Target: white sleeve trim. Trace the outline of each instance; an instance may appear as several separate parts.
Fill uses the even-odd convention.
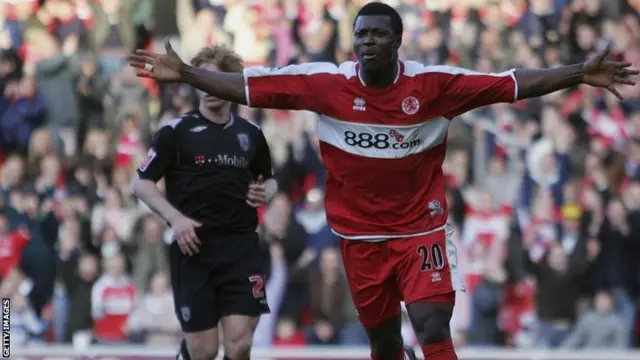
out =
[[[518,84],[517,79],[515,73],[516,69],[510,69],[512,70],[508,71],[509,74],[513,80],[515,84],[514,87],[514,102],[516,102],[519,100],[518,97],[519,93],[518,92]]]
[[[243,71],[244,82],[245,92],[246,102],[247,106],[251,107],[250,99],[249,84],[248,85],[249,79],[247,75],[246,69],[244,70]]]

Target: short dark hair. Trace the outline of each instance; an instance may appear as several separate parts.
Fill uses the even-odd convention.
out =
[[[397,11],[392,7],[384,3],[376,1],[377,2],[371,2],[363,6],[358,12],[356,16],[354,22],[354,26],[358,17],[363,16],[389,16],[391,21],[392,30],[396,36],[402,36],[403,32],[404,32],[402,19]]]

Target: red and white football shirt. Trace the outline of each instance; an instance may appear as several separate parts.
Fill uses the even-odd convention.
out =
[[[350,239],[386,239],[424,234],[444,226],[447,219],[447,207],[445,201],[445,182],[441,167],[445,156],[449,120],[471,109],[490,104],[517,101],[517,85],[513,71],[497,74],[479,73],[448,66],[424,66],[418,62],[399,62],[399,73],[394,84],[384,90],[366,87],[358,76],[359,63],[347,62],[339,66],[329,63],[313,63],[274,68],[251,67],[244,70],[247,102],[251,107],[309,110],[319,114],[318,135],[321,142],[321,155],[328,172],[325,205],[329,224],[339,236]]]

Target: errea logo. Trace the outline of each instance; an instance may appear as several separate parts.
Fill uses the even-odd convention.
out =
[[[358,97],[354,99],[353,111],[366,111],[366,103],[364,99]]]

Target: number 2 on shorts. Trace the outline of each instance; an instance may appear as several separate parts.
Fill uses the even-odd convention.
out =
[[[422,272],[431,270],[435,267],[436,270],[441,270],[444,266],[444,257],[443,252],[441,248],[438,244],[434,244],[430,246],[422,245],[417,248],[417,252],[422,258],[421,270]]]
[[[262,276],[260,275],[253,275],[249,277],[249,281],[253,283],[254,284],[252,289],[253,297],[256,298],[260,298],[264,297],[264,281]]]

